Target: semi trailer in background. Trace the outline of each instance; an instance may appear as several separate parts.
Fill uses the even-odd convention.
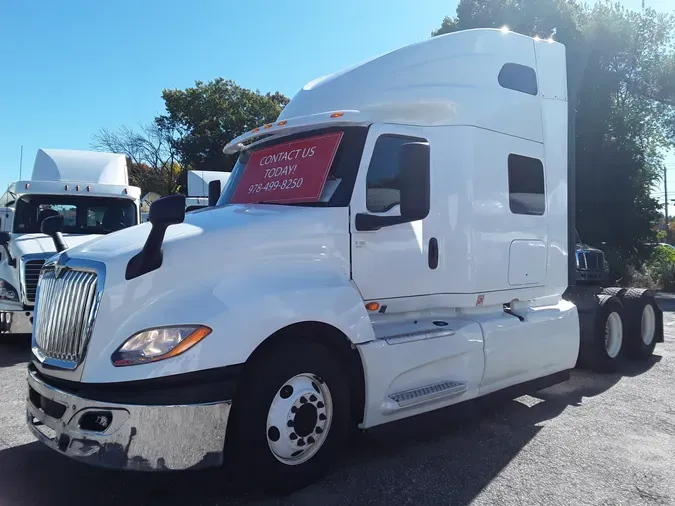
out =
[[[209,205],[209,184],[213,181],[220,181],[221,188],[224,188],[230,176],[230,172],[196,170],[191,170],[187,172],[187,187],[186,210],[187,212],[206,207]]]

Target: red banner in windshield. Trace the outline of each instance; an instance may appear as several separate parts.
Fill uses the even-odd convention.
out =
[[[280,203],[303,202],[317,202],[320,198],[331,166],[343,134],[339,132],[299,140],[281,144],[254,152],[248,161],[231,201],[233,203],[245,203],[268,202]]]

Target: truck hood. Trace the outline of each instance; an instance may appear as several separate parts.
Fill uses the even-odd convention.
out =
[[[597,252],[602,253],[603,251],[599,249],[593,247],[587,244],[583,243],[577,243],[576,246],[576,250],[579,251]]]
[[[349,254],[348,231],[349,224],[347,208],[321,208],[277,205],[251,204],[247,205],[232,205],[195,211],[187,214],[184,223],[168,227],[162,247],[163,255],[162,267],[157,272],[169,272],[176,279],[195,280],[203,275],[213,275],[234,264],[240,267],[257,262],[283,262],[285,258],[311,260],[328,258],[348,263]],[[126,266],[129,260],[142,249],[152,227],[151,223],[145,223],[92,240],[67,251],[67,257],[105,262],[108,281],[124,280]]]
[[[12,253],[18,258],[27,254],[55,254],[56,250],[53,241],[50,237],[43,234],[20,234],[12,237],[11,246]],[[95,235],[63,234],[64,240],[69,248],[75,247],[102,236]]]

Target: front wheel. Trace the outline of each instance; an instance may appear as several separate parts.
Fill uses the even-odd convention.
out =
[[[301,338],[289,338],[277,342],[256,357],[247,369],[241,389],[233,404],[226,444],[226,457],[228,465],[240,480],[273,494],[287,493],[310,484],[324,475],[338,456],[347,439],[350,416],[350,398],[348,381],[342,371],[337,357],[326,348],[310,340]]]

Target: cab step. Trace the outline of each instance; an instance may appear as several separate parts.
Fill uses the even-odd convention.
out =
[[[457,396],[466,392],[468,388],[466,382],[446,381],[414,389],[407,390],[389,395],[389,399],[391,399],[392,403],[386,402],[383,410],[390,412],[449,397]]]

